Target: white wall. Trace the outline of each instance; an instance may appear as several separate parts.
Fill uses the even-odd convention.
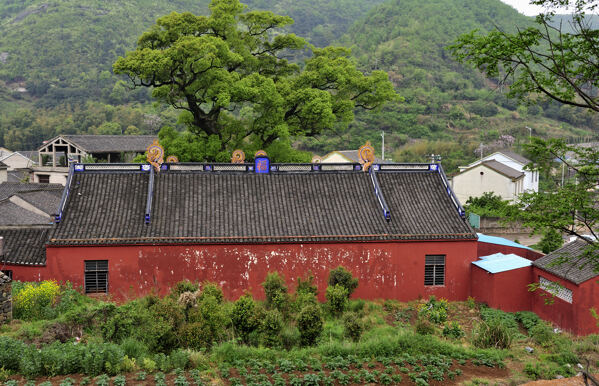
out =
[[[518,194],[523,193],[523,179],[519,179],[514,182],[509,178],[483,165],[479,165],[452,177],[452,189],[461,203],[465,204],[469,197],[480,197],[486,192],[492,192],[506,200],[514,201]]]
[[[460,167],[460,172],[468,168],[479,164],[484,161],[491,160],[495,160],[503,164],[516,170],[524,173],[523,183],[523,187],[524,191],[531,191],[538,192],[538,171],[524,170],[524,165],[519,162],[515,161],[501,153],[496,153],[486,156],[481,160],[474,162],[467,167]]]

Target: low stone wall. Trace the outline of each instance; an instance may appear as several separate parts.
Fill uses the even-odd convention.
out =
[[[12,286],[10,278],[1,272],[0,273],[0,324],[7,322],[12,319],[12,298],[11,294]]]

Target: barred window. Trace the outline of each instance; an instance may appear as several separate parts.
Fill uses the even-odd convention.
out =
[[[425,255],[425,275],[424,282],[425,286],[444,285],[445,280],[445,255]]]
[[[85,261],[85,270],[84,281],[85,293],[108,293],[108,260],[92,260],[90,261]]]
[[[565,301],[572,304],[573,299],[573,295],[571,290],[566,288],[558,282],[551,281],[541,276],[540,275],[539,280],[540,288],[550,293],[556,297]]]

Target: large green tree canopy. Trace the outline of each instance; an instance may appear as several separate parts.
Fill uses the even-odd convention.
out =
[[[153,97],[183,111],[180,118],[195,136],[185,139],[197,142],[193,152],[184,153],[182,160],[207,160],[228,161],[232,149],[241,148],[250,151],[275,147],[279,162],[294,158],[290,143],[294,137],[316,135],[352,121],[355,108],[374,109],[397,97],[385,71],[373,71],[369,77],[358,71],[350,58],[348,49],[333,47],[314,49],[302,38],[278,30],[294,22],[291,18],[264,11],[244,11],[245,6],[237,0],[213,0],[210,6],[211,16],[197,16],[190,13],[173,13],[158,19],[156,24],[139,38],[137,49],[118,59],[113,66],[115,73],[128,75],[135,86],[153,87]],[[302,66],[288,61],[285,56],[294,50],[303,50],[310,47],[314,53]],[[176,137],[171,130],[167,136],[172,139]]]

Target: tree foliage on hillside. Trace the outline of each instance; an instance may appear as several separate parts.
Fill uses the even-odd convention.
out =
[[[137,49],[118,59],[114,65],[115,74],[127,74],[135,86],[153,87],[153,96],[160,101],[183,111],[179,119],[207,145],[203,153],[195,155],[198,159],[227,161],[235,148],[267,149],[280,141],[288,143],[295,137],[314,136],[329,130],[339,123],[350,123],[354,118],[354,108],[374,109],[397,97],[385,71],[375,71],[367,77],[356,69],[347,49],[334,47],[313,50],[313,56],[307,59],[303,69],[284,58],[287,51],[302,50],[308,45],[303,38],[276,30],[294,22],[291,18],[266,11],[244,11],[244,6],[237,0],[213,0],[210,6],[211,16],[196,16],[190,13],[174,13],[158,19],[157,24],[139,38]]]

